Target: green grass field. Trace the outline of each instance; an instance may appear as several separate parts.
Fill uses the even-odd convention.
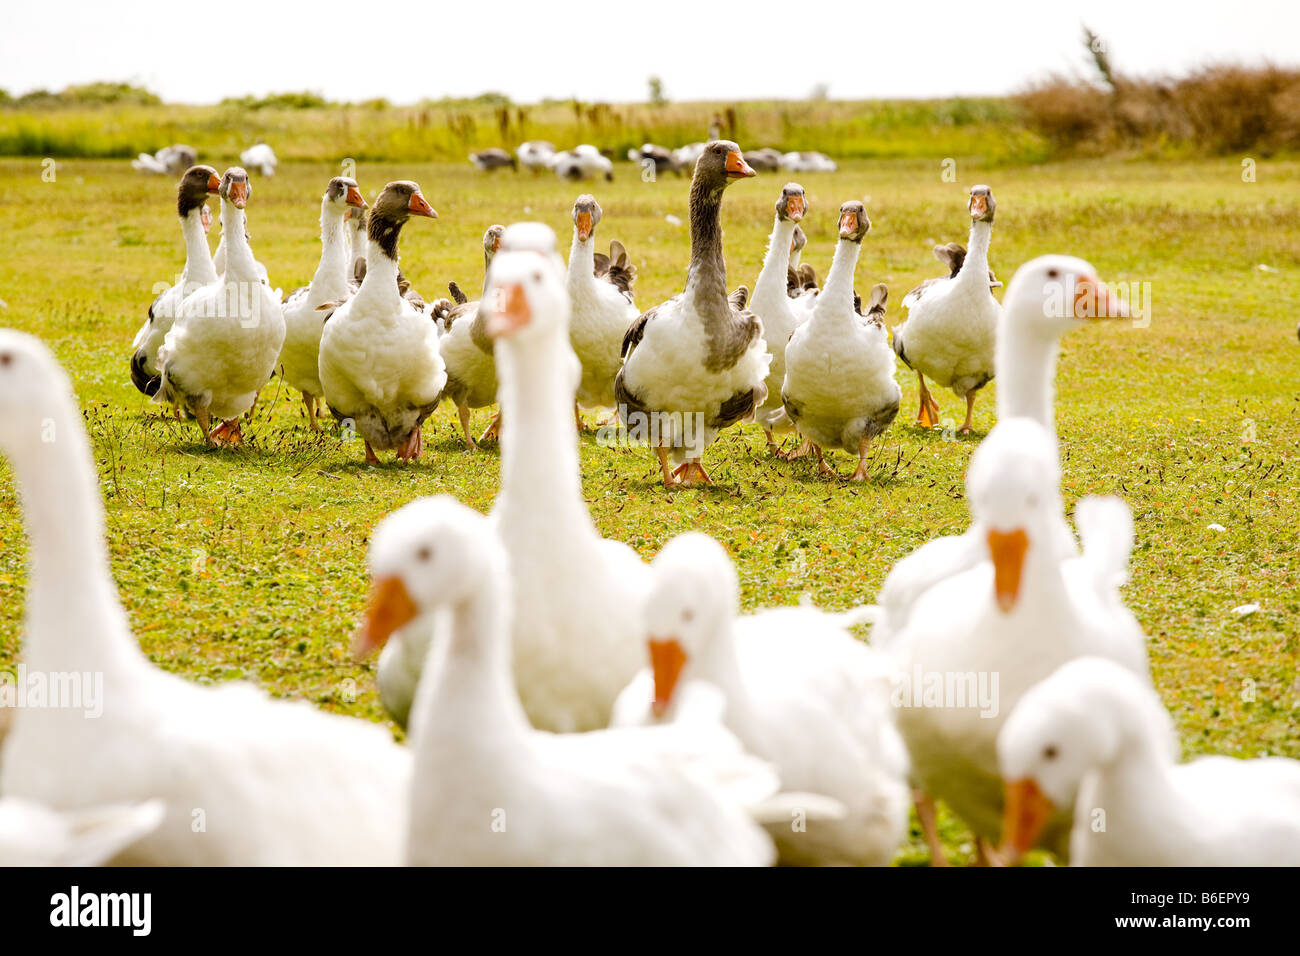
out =
[[[906,290],[940,269],[928,250],[935,241],[965,240],[964,187],[986,180],[999,200],[991,263],[1004,282],[1025,259],[1051,251],[1090,259],[1106,280],[1151,282],[1151,325],[1144,329],[1087,328],[1067,338],[1057,380],[1067,507],[1083,494],[1119,493],[1134,507],[1138,540],[1127,598],[1149,634],[1153,672],[1189,752],[1300,756],[1300,567],[1296,469],[1300,462],[1300,162],[1260,162],[1255,183],[1243,183],[1239,157],[1186,162],[1100,161],[990,169],[959,163],[955,182],[943,182],[938,159],[852,162],[836,174],[808,176],[807,260],[826,273],[839,203],[864,196],[874,227],[863,247],[857,286],[888,283],[892,325]],[[66,161],[46,183],[39,159],[0,160],[0,207],[7,249],[0,259],[0,324],[40,334],[73,374],[97,452],[115,572],[124,604],[145,650],[159,665],[205,683],[250,678],[277,694],[307,697],[324,708],[382,720],[369,667],[352,663],[347,647],[364,602],[367,534],[382,515],[420,494],[447,493],[486,511],[497,487],[498,453],[464,451],[452,408],[440,408],[426,425],[426,457],[414,466],[363,467],[360,442],[309,433],[298,398],[273,381],[262,394],[247,449],[208,451],[193,424],[178,424],[129,386],[129,344],[160,282],[172,282],[183,261],[171,180],[134,174],[122,161]],[[900,367],[904,410],[875,448],[873,480],[857,487],[818,478],[812,462],[773,462],[754,427],[730,430],[707,457],[716,488],[666,493],[648,450],[600,448],[589,434],[581,446],[585,492],[597,526],[649,556],[680,530],[699,529],[718,537],[734,554],[747,607],[796,602],[803,593],[833,609],[870,601],[893,563],[929,539],[966,526],[962,478],[971,450],[993,423],[993,384],[976,409],[977,436],[955,440],[914,429],[916,379]],[[566,252],[572,231],[567,211],[578,189],[549,177],[479,174],[467,164],[361,164],[356,173],[368,198],[392,178],[416,179],[441,218],[412,222],[403,233],[402,266],[426,297],[442,294],[448,278],[474,289],[481,280],[480,234],[491,223],[535,218],[555,227]],[[686,208],[686,179],[643,183],[629,164],[618,165],[616,182],[592,186],[605,211],[597,240],[622,239],[639,268],[638,303],[647,308],[681,288],[687,259]],[[289,162],[274,180],[255,179],[247,216],[255,253],[285,291],[308,281],[318,259],[318,199],[333,166]],[[754,283],[783,178],[769,174],[731,187],[724,208],[730,286]],[[25,551],[13,483],[0,463],[0,663],[18,655]],[[943,833],[958,860],[972,849],[960,825],[947,819]],[[959,399],[938,394],[945,416],[960,421]],[[927,856],[915,831],[902,862]],[[1231,608],[1258,602],[1259,612],[1238,618]]]

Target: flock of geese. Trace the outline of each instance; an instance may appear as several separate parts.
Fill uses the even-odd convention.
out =
[[[457,405],[470,448],[467,409],[497,403],[502,485],[487,517],[446,496],[416,499],[383,519],[370,537],[370,600],[355,641],[358,655],[380,652],[376,681],[384,704],[409,733],[403,746],[384,727],[236,685],[204,688],[158,669],[139,650],[111,578],[95,463],[70,380],[38,339],[0,329],[0,447],[18,481],[30,557],[22,661],[32,673],[103,675],[103,715],[58,708],[14,708],[0,754],[0,862],[199,864],[886,864],[897,854],[914,804],[935,864],[946,863],[934,816],[941,798],[976,835],[981,861],[1006,865],[1037,845],[1076,865],[1300,864],[1300,762],[1281,758],[1180,760],[1173,725],[1151,682],[1143,631],[1121,597],[1135,534],[1129,507],[1117,497],[1083,498],[1074,509],[1079,541],[1065,519],[1053,408],[1058,338],[1073,328],[1123,314],[1088,262],[1052,254],[1022,264],[998,305],[987,257],[996,204],[987,186],[969,191],[969,245],[935,249],[950,272],[909,293],[909,318],[890,335],[883,322],[886,289],[854,292],[855,266],[870,223],[860,201],[839,207],[837,250],[823,286],[795,257],[808,197],[792,182],[777,197],[771,241],[753,293],[727,291],[720,216],[725,189],[754,173],[735,143],[714,141],[696,159],[690,196],[691,256],[684,292],[644,312],[632,304],[633,267],[617,242],[606,257],[592,246],[602,209],[590,195],[577,199],[567,267],[549,227],[529,222],[487,230],[482,294],[425,302],[398,269],[399,234],[409,218],[436,216],[415,182],[390,182],[370,206],[353,180],[332,179],[321,201],[322,259],[312,283],[281,303],[250,250],[244,221],[251,188],[244,170],[188,169],[177,193],[188,258],[182,283],[155,301],[130,363],[138,387],[196,419],[210,443],[240,442],[240,418],[277,368],[302,394],[312,427],[321,404],[364,437],[367,455],[421,456],[420,425],[443,397]],[[717,541],[693,531],[672,539],[650,563],[595,529],[582,495],[574,408],[615,405],[620,417],[700,413],[703,432],[668,431],[652,441],[667,485],[709,480],[701,455],[720,430],[752,419],[770,436],[793,428],[819,460],[832,447],[860,456],[897,414],[896,355],[919,375],[921,424],[938,420],[930,385],[951,389],[970,408],[997,368],[997,424],[974,452],[966,476],[969,530],[931,541],[893,567],[874,602],[838,614],[803,605],[741,614],[736,567]],[[209,257],[202,211],[210,194],[220,195],[221,247]],[[951,699],[975,677],[993,677],[993,700]]]

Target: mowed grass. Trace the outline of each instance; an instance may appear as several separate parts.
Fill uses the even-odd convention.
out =
[[[989,181],[999,202],[991,263],[1004,282],[1030,256],[1056,251],[1087,257],[1107,280],[1150,282],[1152,324],[1145,329],[1087,328],[1068,336],[1059,367],[1057,408],[1067,507],[1084,494],[1121,494],[1136,513],[1137,543],[1127,598],[1149,634],[1153,672],[1189,753],[1300,756],[1297,469],[1300,458],[1300,162],[1261,162],[1256,183],[1242,183],[1239,160],[1161,163],[1104,161],[990,170],[959,163],[956,182],[943,182],[938,158],[931,162],[852,162],[836,174],[803,177],[811,203],[805,259],[826,274],[840,202],[865,196],[873,225],[858,268],[858,288],[887,282],[892,325],[905,291],[940,269],[928,250],[935,241],[965,240],[964,186]],[[363,609],[367,537],[379,517],[417,496],[444,492],[486,511],[496,494],[498,451],[466,452],[451,407],[440,408],[426,425],[427,456],[414,466],[363,467],[360,443],[308,432],[299,399],[273,380],[264,391],[243,450],[208,451],[193,424],[178,424],[129,386],[129,344],[160,282],[171,282],[183,263],[171,181],[134,174],[123,161],[61,161],[55,183],[43,182],[38,160],[0,160],[0,207],[7,245],[0,262],[0,324],[42,335],[73,375],[98,457],[114,568],[123,602],[146,653],[161,666],[204,683],[250,678],[276,694],[304,697],[327,709],[382,721],[370,667],[349,660],[349,639]],[[773,462],[753,426],[728,431],[706,458],[717,487],[666,493],[648,450],[599,447],[590,433],[581,442],[585,494],[597,526],[650,558],[672,535],[694,528],[718,537],[735,557],[747,608],[792,603],[804,596],[833,609],[871,601],[892,564],[931,538],[966,527],[963,475],[975,443],[993,424],[993,384],[978,403],[976,437],[956,439],[914,429],[916,379],[900,366],[905,401],[897,422],[875,445],[872,480],[859,486],[821,479],[811,462]],[[476,290],[482,278],[480,235],[490,223],[534,219],[553,225],[567,254],[572,199],[589,188],[604,206],[597,241],[623,240],[638,268],[638,302],[647,309],[681,288],[688,256],[686,217],[687,180],[670,176],[649,184],[622,163],[615,182],[579,187],[525,174],[481,175],[467,165],[362,165],[356,173],[368,198],[392,178],[417,179],[441,218],[410,222],[402,239],[402,268],[426,297],[441,295],[449,278]],[[254,251],[286,291],[309,280],[318,259],[318,199],[334,166],[295,162],[273,180],[255,179],[247,215]],[[730,187],[723,212],[730,286],[755,281],[783,176],[767,175]],[[0,464],[0,663],[19,657],[25,548],[13,482]],[[949,817],[943,831],[957,859],[970,858],[969,835]],[[942,392],[943,415],[960,421],[960,400]],[[916,830],[900,860],[925,859]],[[1260,611],[1239,617],[1231,609],[1250,602]]]

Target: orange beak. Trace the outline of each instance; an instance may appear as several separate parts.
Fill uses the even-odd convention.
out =
[[[1097,320],[1129,318],[1128,306],[1122,301],[1103,283],[1096,276],[1089,276],[1077,281],[1073,306],[1073,313],[1076,318],[1084,320]]]
[[[970,201],[970,212],[973,218],[982,218],[987,212],[987,197],[980,195],[972,195]]]
[[[438,217],[436,212],[422,195],[420,192],[416,191],[412,195],[408,205],[408,211],[413,215],[423,216],[436,219]]]
[[[1009,613],[1018,601],[1024,560],[1029,541],[1023,528],[1009,532],[989,531],[987,536],[988,544],[994,566],[996,600],[1003,613]]]
[[[805,201],[803,197],[799,196],[792,196],[787,201],[787,216],[791,221],[798,222],[803,218],[805,210]]]
[[[852,212],[846,212],[841,215],[839,222],[839,228],[840,236],[846,238],[854,234],[859,227],[859,222],[857,214]]]
[[[236,208],[244,209],[246,205],[248,193],[248,183],[241,181],[232,181],[229,191],[229,199]]]
[[[653,674],[655,694],[652,709],[656,717],[662,716],[670,704],[671,699],[682,670],[688,657],[678,640],[670,638],[662,640],[652,639],[648,641]]]
[[[746,178],[755,176],[756,172],[747,164],[740,152],[736,151],[729,151],[726,158],[726,171],[729,178]]]
[[[359,660],[385,644],[392,634],[418,616],[419,611],[399,576],[376,578],[372,584],[366,613],[361,626],[354,639],[353,650],[354,656]]]
[[[214,173],[209,176],[208,190],[209,194],[219,194],[221,182],[221,179]]]
[[[509,337],[531,322],[531,309],[525,292],[521,283],[496,288],[492,297],[492,308],[487,317],[487,333],[494,338]]]
[[[495,255],[500,249],[502,238],[500,235],[495,235],[492,240],[491,250]]]
[[[580,241],[585,241],[590,238],[593,229],[592,214],[584,212],[577,215],[576,221],[577,234]]]
[[[364,209],[368,207],[368,205],[357,187],[349,186],[347,192],[345,201],[348,206]]]
[[[1054,807],[1032,778],[1004,784],[1004,815],[1002,833],[1002,857],[1007,862],[1016,862],[1025,853],[1034,847],[1040,834],[1054,813]]]

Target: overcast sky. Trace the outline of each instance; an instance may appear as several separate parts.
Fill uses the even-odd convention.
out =
[[[124,80],[143,84],[170,101],[213,102],[225,96],[309,89],[343,101],[383,96],[398,103],[494,90],[526,103],[548,96],[614,101],[643,100],[648,76],[658,74],[670,99],[801,98],[822,83],[834,98],[916,97],[1009,93],[1037,75],[1082,69],[1081,20],[1106,38],[1116,68],[1143,74],[1177,72],[1208,61],[1300,62],[1300,3],[1289,0],[1188,0],[1180,2],[1012,0],[797,3],[762,0],[591,0],[564,3],[510,0],[380,0],[372,3],[330,0],[280,7],[267,0],[253,3],[69,0],[53,5],[7,0],[0,36],[0,87],[16,93],[96,80]]]

